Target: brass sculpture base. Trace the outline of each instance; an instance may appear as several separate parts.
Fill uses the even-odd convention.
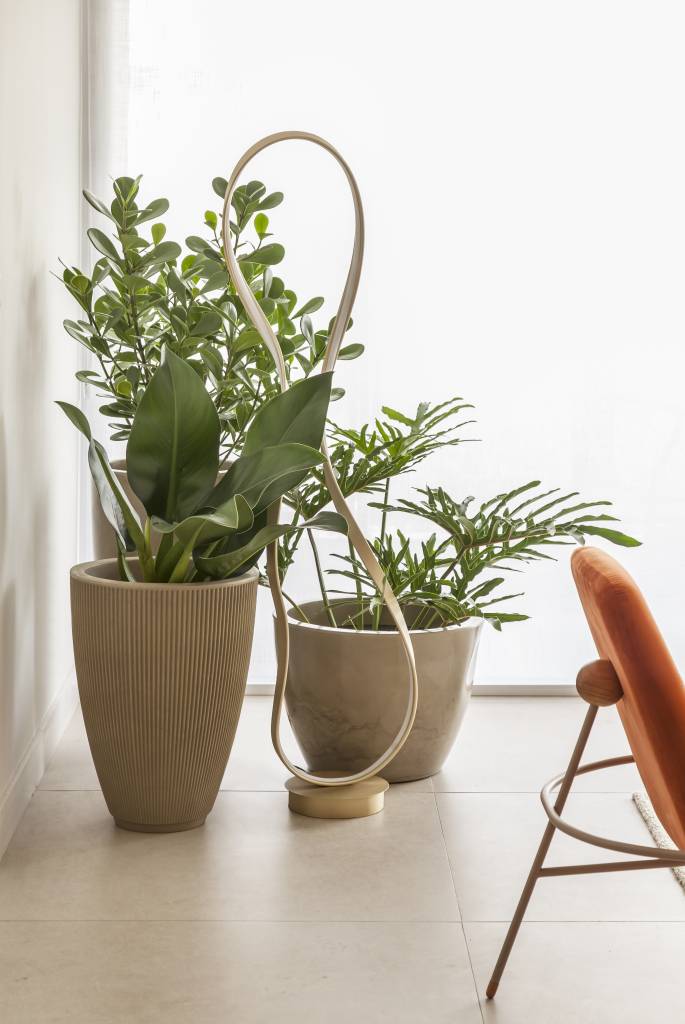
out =
[[[384,796],[390,784],[380,776],[374,776],[364,781],[345,786],[324,786],[311,784],[291,775],[285,785],[289,793],[289,807],[292,812],[315,818],[337,819],[360,818],[378,813],[384,809]],[[320,773],[322,777],[334,777],[340,773],[329,771]]]

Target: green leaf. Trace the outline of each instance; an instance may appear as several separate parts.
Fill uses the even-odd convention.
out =
[[[151,234],[153,242],[157,245],[161,242],[164,237],[166,233],[166,226],[162,223],[152,224],[151,230]]]
[[[363,354],[365,346],[359,343],[354,343],[340,349],[338,353],[338,358],[342,360],[352,360],[357,358]]]
[[[245,437],[243,452],[247,457],[266,447],[287,443],[296,443],[319,449],[322,441],[332,384],[332,372],[316,375],[300,381],[262,406],[255,415]]]
[[[136,582],[135,578],[132,573],[126,556],[127,552],[125,547],[117,536],[116,540],[117,548],[117,559],[120,577],[123,582],[134,583]]]
[[[275,192],[268,195],[258,203],[258,210],[265,210],[274,208],[282,203],[284,196],[283,192]]]
[[[242,495],[237,494],[214,511],[196,514],[175,525],[153,516],[152,523],[155,530],[163,534],[173,533],[177,539],[185,545],[189,540],[194,539],[194,545],[199,546],[235,533],[239,533],[251,528],[254,519],[252,511],[248,503]]]
[[[186,244],[190,250],[196,253],[203,254],[209,249],[211,249],[210,243],[205,239],[199,236],[191,236],[186,237]]]
[[[146,552],[145,538],[136,513],[111,468],[106,452],[99,442],[92,440],[89,445],[88,456],[89,467],[98,493],[104,514],[114,529],[117,537],[127,550],[137,549],[139,555],[144,559]]]
[[[157,219],[169,210],[169,201],[165,198],[159,198],[154,200],[145,208],[136,215],[134,224],[139,225],[150,220]]]
[[[227,180],[221,177],[215,177],[212,182],[212,187],[215,193],[224,201],[226,191],[228,187],[228,184]]]
[[[222,579],[230,577],[249,562],[253,562],[261,553],[267,545],[280,538],[307,529],[316,529],[347,534],[347,524],[344,518],[337,513],[330,512],[320,514],[312,519],[294,526],[289,524],[268,525],[260,530],[243,546],[227,553],[216,556],[204,557],[198,556],[195,560],[198,570],[213,578]]]
[[[92,228],[87,230],[87,235],[91,242],[97,250],[107,257],[120,262],[121,257],[113,243],[108,236],[103,233],[100,229]]]
[[[69,419],[86,438],[90,442],[92,438],[90,425],[88,420],[84,413],[77,407],[69,403],[62,401],[55,402],[63,411]]]
[[[250,253],[240,257],[241,262],[247,262],[264,265],[274,265],[279,263],[283,260],[285,253],[283,245],[276,243],[272,243],[260,247]]]
[[[299,484],[311,469],[322,464],[323,458],[319,452],[303,444],[289,443],[264,448],[254,454],[243,456],[231,465],[223,479],[218,483],[204,503],[215,509],[234,494],[242,494],[256,514],[269,506],[283,494]]]
[[[88,190],[84,189],[82,193],[87,202],[96,210],[111,220],[113,220],[111,213],[106,204],[95,196]]]
[[[583,523],[578,524],[578,531],[583,534],[598,536],[609,541],[614,544],[625,547],[632,547],[641,546],[641,542],[634,538],[619,531],[601,527],[591,526],[587,526]]]
[[[167,348],[164,353],[164,361],[154,374],[137,407],[127,447],[127,468],[130,483],[149,515],[156,515],[168,521],[181,521],[197,509],[202,499],[211,489],[218,473],[220,424],[216,409],[199,376],[190,365]]]
[[[145,257],[145,261],[146,265],[152,265],[170,262],[178,258],[181,253],[181,246],[177,243],[169,241],[155,246]]]
[[[264,213],[258,213],[254,219],[254,224],[255,230],[259,237],[261,239],[265,237],[268,231],[269,219]]]
[[[190,330],[190,337],[205,337],[208,335],[216,333],[220,328],[222,324],[222,319],[220,315],[212,310],[208,310],[201,313],[200,317]]]
[[[323,297],[314,297],[307,302],[298,310],[293,314],[293,318],[298,318],[316,311],[322,307],[325,301]]]

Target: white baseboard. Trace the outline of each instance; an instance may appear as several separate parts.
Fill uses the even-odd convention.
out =
[[[473,686],[473,696],[510,696],[561,697],[578,696],[575,686],[571,684],[513,684],[479,683]],[[247,686],[247,696],[272,696],[274,692],[274,685],[270,683],[250,682]]]
[[[47,764],[55,750],[78,704],[78,694],[74,672],[71,670],[40,723],[29,746],[0,798],[0,858],[4,852],[31,798],[43,775]]]

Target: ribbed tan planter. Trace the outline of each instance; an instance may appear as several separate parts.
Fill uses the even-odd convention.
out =
[[[71,570],[72,628],[77,677],[82,709],[91,752],[107,806],[118,825],[132,830],[161,832],[185,830],[201,825],[215,802],[230,753],[243,702],[252,643],[258,581],[256,569],[235,580],[179,585],[120,582],[114,560],[80,564]]]
[[[310,771],[357,771],[372,763],[390,744],[404,715],[406,700],[406,667],[401,643],[395,631],[333,629],[328,625],[321,602],[310,602],[301,607],[312,624],[307,624],[291,612],[289,669],[286,693],[287,716]],[[469,701],[482,620],[472,618],[462,625],[430,630],[411,630],[419,681],[419,703],[413,731],[395,759],[382,772],[389,782],[413,781],[438,773],[454,743]],[[344,618],[343,607],[353,608],[336,603],[336,617]]]

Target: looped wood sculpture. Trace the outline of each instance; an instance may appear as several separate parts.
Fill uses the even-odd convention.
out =
[[[289,624],[278,571],[278,549],[276,541],[267,549],[267,570],[276,616],[277,673],[271,727],[272,742],[278,756],[294,777],[288,783],[291,809],[313,816],[328,817],[356,817],[381,810],[387,782],[375,777],[398,753],[411,731],[418,703],[418,681],[411,638],[398,602],[387,582],[375,555],[360,529],[339,487],[324,441],[322,446],[324,477],[335,508],[347,521],[350,541],[383,598],[400,636],[406,660],[407,704],[405,715],[398,732],[388,749],[365,770],[349,775],[316,775],[294,764],[283,750],[280,737],[280,724],[287,680],[289,652]],[[222,237],[229,275],[249,317],[273,357],[282,391],[288,388],[286,368],[277,338],[244,277],[231,244],[230,205],[239,177],[255,155],[282,141],[300,140],[318,145],[331,154],[342,168],[350,188],[354,205],[355,231],[351,262],[322,367],[322,372],[333,371],[352,310],[361,273],[364,239],[364,218],[359,189],[349,166],[332,145],[316,135],[294,131],[273,134],[254,144],[239,160],[229,179],[224,199]],[[269,522],[277,522],[280,512],[280,502],[269,509]]]

